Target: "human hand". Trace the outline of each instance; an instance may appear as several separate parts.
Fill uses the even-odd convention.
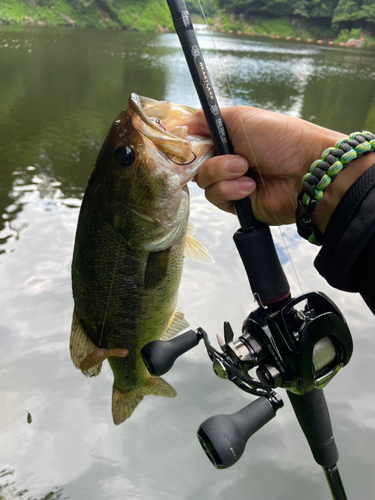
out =
[[[222,116],[236,155],[215,156],[206,161],[200,168],[196,178],[198,185],[205,190],[206,197],[212,203],[222,209],[234,213],[233,200],[238,200],[250,195],[253,212],[258,220],[269,225],[295,223],[295,212],[297,204],[297,196],[301,189],[302,176],[309,171],[310,164],[321,156],[325,149],[334,145],[344,134],[330,130],[294,117],[246,106],[222,108]],[[202,110],[201,110],[188,122],[189,134],[210,135]],[[249,168],[252,178],[244,176]]]

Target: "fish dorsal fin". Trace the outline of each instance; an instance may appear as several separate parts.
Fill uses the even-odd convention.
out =
[[[73,315],[70,342],[70,352],[73,363],[76,368],[80,369],[81,363],[86,357],[98,348],[91,340],[83,329],[76,310],[74,310]],[[81,371],[85,376],[92,377],[100,374],[102,364],[101,362],[86,371]]]
[[[213,258],[205,246],[198,241],[192,234],[194,234],[194,226],[189,223],[188,230],[185,242],[185,256],[191,259],[196,262],[207,263],[211,264],[215,262]]]
[[[131,391],[123,391],[119,389],[113,384],[112,405],[112,414],[114,423],[118,425],[123,422],[131,416],[135,409],[142,400],[145,395],[151,395],[167,397],[175,397],[177,393],[164,379],[157,377],[149,377],[145,384]]]
[[[166,330],[160,338],[160,340],[167,340],[183,330],[189,326],[189,324],[186,320],[182,311],[178,308],[176,308],[171,317],[167,326]]]

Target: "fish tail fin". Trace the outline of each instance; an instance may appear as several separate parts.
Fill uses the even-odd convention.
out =
[[[135,409],[142,400],[143,398],[140,388],[135,389],[130,391],[123,391],[119,389],[113,384],[112,401],[112,410],[113,422],[117,425],[123,422],[131,416]]]
[[[169,397],[175,397],[177,393],[165,380],[159,377],[150,377],[144,385],[130,391],[122,391],[113,384],[112,403],[112,410],[113,420],[116,425],[118,425],[123,422],[131,416],[135,409],[142,400],[145,395],[151,395]]]
[[[82,327],[76,309],[73,313],[70,342],[70,352],[73,363],[76,368],[81,369],[81,363],[86,357],[98,348],[90,339]],[[101,362],[82,372],[84,375],[90,377],[99,375],[102,364]]]

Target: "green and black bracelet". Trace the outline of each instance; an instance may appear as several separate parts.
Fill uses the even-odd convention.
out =
[[[296,215],[297,228],[299,235],[306,239],[311,243],[317,245],[322,245],[323,241],[323,235],[312,225],[311,216],[317,205],[322,198],[325,190],[335,179],[338,173],[346,168],[348,163],[361,157],[363,154],[375,151],[375,135],[368,131],[362,132],[354,132],[349,137],[338,140],[334,147],[329,148],[324,151],[320,159],[313,162],[310,167],[310,172],[305,175],[302,179],[302,190],[298,195]]]

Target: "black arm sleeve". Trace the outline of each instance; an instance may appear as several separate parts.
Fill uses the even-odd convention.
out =
[[[319,272],[333,287],[350,292],[359,292],[371,310],[375,315],[375,163],[353,184],[340,201],[332,215],[325,231],[323,246],[315,260],[314,265]]]

